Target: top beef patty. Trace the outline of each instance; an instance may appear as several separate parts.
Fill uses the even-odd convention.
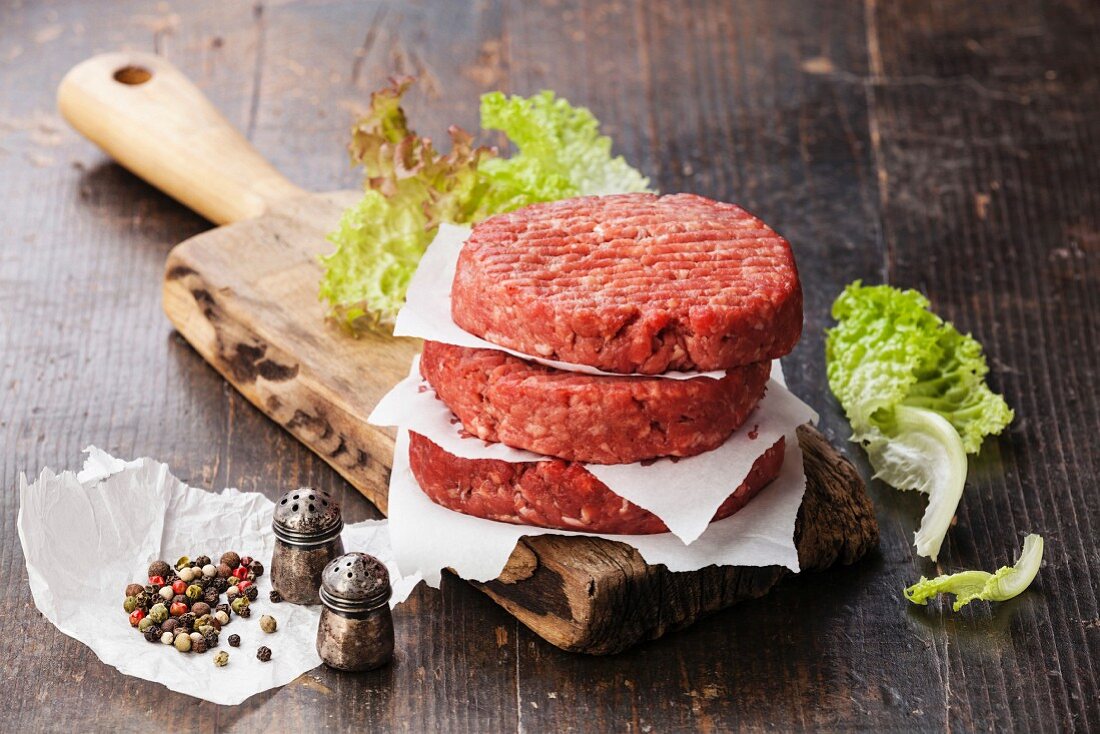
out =
[[[496,344],[541,357],[592,366],[609,372],[657,374],[669,370],[720,370],[773,359],[788,353],[801,335],[802,293],[789,243],[741,207],[692,195],[627,194],[598,197],[585,197],[534,205],[478,223],[459,256],[452,292],[452,314],[457,325]]]

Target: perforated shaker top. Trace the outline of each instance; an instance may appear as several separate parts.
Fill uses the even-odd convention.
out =
[[[299,489],[288,491],[276,504],[273,517],[273,527],[278,537],[294,542],[322,542],[339,534],[343,526],[340,507],[327,492],[304,487]]]
[[[347,609],[360,609],[375,606],[389,599],[391,592],[388,571],[383,563],[374,557],[361,552],[351,552],[335,559],[328,564],[322,573],[321,596],[324,601],[331,606]]]

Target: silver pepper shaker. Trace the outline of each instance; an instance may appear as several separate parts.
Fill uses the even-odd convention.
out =
[[[341,534],[343,523],[339,506],[328,493],[308,488],[288,491],[276,504],[272,524],[276,540],[272,561],[271,576],[273,588],[287,601],[299,604],[317,604],[320,600],[318,591],[324,568],[331,560],[344,552]]]
[[[331,667],[347,671],[364,671],[384,666],[392,660],[394,648],[394,628],[388,602],[392,594],[388,572],[384,564],[368,554],[353,552],[335,559],[324,569],[320,591],[323,608],[317,633],[317,651],[324,662]]]

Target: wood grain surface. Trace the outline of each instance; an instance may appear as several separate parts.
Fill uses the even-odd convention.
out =
[[[445,2],[19,2],[0,3],[0,474],[6,486],[0,516],[1,729],[6,730],[277,730],[531,731],[926,730],[1099,730],[1100,459],[1100,317],[1100,12],[1094,3],[1066,0],[953,3],[821,2]],[[79,465],[81,448],[93,443],[122,456],[158,456],[191,484],[277,493],[288,484],[310,484],[334,491],[355,521],[373,515],[338,475],[246,402],[174,334],[158,310],[160,276],[169,247],[210,225],[117,167],[64,127],[52,99],[63,71],[94,53],[119,48],[157,51],[184,70],[262,153],[306,190],[353,188],[358,176],[339,155],[353,111],[391,73],[420,73],[424,82],[409,111],[438,140],[450,122],[475,127],[477,94],[491,88],[528,94],[546,86],[595,110],[621,151],[666,191],[686,190],[741,202],[792,240],[806,287],[806,337],[785,363],[792,388],[820,410],[825,435],[840,443],[849,428],[824,386],[823,337],[830,302],[852,278],[921,288],[941,313],[984,342],[993,370],[991,381],[1017,410],[1017,422],[972,461],[971,482],[937,568],[915,557],[910,544],[923,500],[871,483],[882,539],[879,553],[853,567],[790,579],[767,595],[624,654],[596,659],[556,651],[470,586],[447,578],[441,592],[419,590],[397,614],[398,662],[383,672],[349,676],[321,669],[235,708],[218,708],[121,676],[43,620],[33,608],[15,529],[18,472]],[[1046,562],[1032,591],[1003,605],[908,607],[898,591],[922,573],[1008,563],[1028,530],[1047,537]],[[849,445],[851,459],[868,475],[860,451]]]

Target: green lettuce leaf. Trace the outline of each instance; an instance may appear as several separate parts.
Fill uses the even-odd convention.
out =
[[[478,173],[479,162],[493,154],[489,148],[472,146],[472,136],[455,126],[449,130],[452,148],[445,156],[434,149],[432,141],[411,131],[399,102],[413,80],[404,78],[373,94],[368,113],[355,124],[349,149],[352,162],[365,168],[365,198],[345,212],[336,231],[328,235],[337,250],[321,259],[326,270],[320,286],[320,298],[329,302],[332,315],[353,330],[391,323],[402,304],[409,281],[419,261],[441,222],[470,222],[486,189]]]
[[[1038,572],[1043,555],[1044,543],[1042,536],[1030,534],[1025,538],[1022,551],[1014,566],[1001,568],[994,573],[979,571],[966,571],[928,579],[922,576],[918,582],[904,590],[905,597],[914,604],[926,605],[929,599],[941,593],[949,593],[957,596],[952,609],[957,612],[964,606],[974,600],[1005,601],[1019,595],[1031,584]]]
[[[481,123],[483,128],[503,131],[519,151],[509,159],[495,158],[481,168],[489,189],[482,206],[485,214],[509,211],[532,203],[557,200],[576,196],[649,191],[649,181],[620,157],[611,157],[611,138],[599,135],[599,122],[587,108],[573,106],[550,91],[544,91],[529,98],[517,96],[505,97],[500,91],[487,94],[481,98]]]
[[[353,330],[391,325],[404,301],[408,283],[422,255],[442,222],[463,224],[533,203],[581,195],[647,190],[648,181],[620,157],[611,157],[611,139],[599,135],[599,123],[587,109],[576,107],[546,91],[527,99],[494,93],[482,97],[482,127],[503,130],[519,151],[512,159],[497,159],[495,149],[474,146],[472,136],[456,127],[450,128],[451,151],[445,155],[435,150],[430,139],[417,135],[410,127],[400,101],[413,80],[404,77],[372,95],[368,112],[354,126],[349,150],[353,164],[364,167],[364,199],[344,213],[337,230],[328,236],[336,251],[321,259],[325,270],[320,287],[320,298],[329,304],[330,315]]]
[[[903,291],[887,286],[864,286],[858,281],[847,287],[834,303],[832,313],[838,324],[827,332],[826,355],[828,379],[853,428],[853,440],[864,444],[877,477],[900,489],[913,489],[929,494],[929,504],[915,539],[918,554],[935,559],[962,495],[967,469],[965,453],[977,453],[985,436],[1000,433],[1014,416],[1001,396],[993,393],[983,380],[989,371],[979,343],[927,309],[930,302],[917,291]]]

